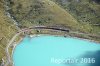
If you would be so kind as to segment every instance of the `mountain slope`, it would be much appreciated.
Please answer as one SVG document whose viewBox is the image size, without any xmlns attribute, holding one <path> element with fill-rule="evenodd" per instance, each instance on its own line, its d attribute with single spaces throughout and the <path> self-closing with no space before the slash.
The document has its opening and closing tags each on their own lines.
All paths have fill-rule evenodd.
<svg viewBox="0 0 100 66">
<path fill-rule="evenodd" d="M 2 58 L 6 58 L 5 48 L 6 48 L 8 42 L 13 36 L 16 32 L 17 31 L 15 26 L 11 20 L 5 15 L 4 5 L 2 4 L 4 4 L 3 1 L 4 0 L 1 0 L 0 3 L 0 63 Z"/>
<path fill-rule="evenodd" d="M 11 13 L 15 18 L 16 19 L 18 20 L 20 27 L 25 27 L 35 25 L 41 25 L 52 26 L 59 25 L 65 27 L 63 26 L 67 27 L 72 30 L 78 30 L 84 32 L 91 31 L 91 26 L 89 26 L 85 24 L 81 25 L 82 24 L 78 23 L 76 19 L 65 10 L 58 5 L 52 1 L 48 0 L 29 0 L 27 3 L 27 0 L 11 0 L 9 5 L 11 9 L 9 10 Z M 87 28 L 84 27 L 88 26 Z"/>
<path fill-rule="evenodd" d="M 99 34 L 100 36 L 100 5 L 99 0 L 51 0 L 53 1 L 67 11 L 68 11 L 79 23 L 84 24 L 82 23 L 89 24 L 92 28 L 91 32 L 97 34 Z"/>
</svg>

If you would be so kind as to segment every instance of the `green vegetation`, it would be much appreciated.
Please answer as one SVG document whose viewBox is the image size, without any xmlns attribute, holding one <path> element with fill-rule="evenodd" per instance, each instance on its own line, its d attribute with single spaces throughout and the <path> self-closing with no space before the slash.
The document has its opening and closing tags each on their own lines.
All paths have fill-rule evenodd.
<svg viewBox="0 0 100 66">
<path fill-rule="evenodd" d="M 70 29 L 74 30 L 78 30 L 84 32 L 91 30 L 91 27 L 87 28 L 85 28 L 86 26 L 87 25 L 82 25 L 78 23 L 76 19 L 65 10 L 58 5 L 52 1 L 48 0 L 29 0 L 27 3 L 27 0 L 19 0 L 15 1 L 12 1 L 10 2 L 14 4 L 9 5 L 11 14 L 17 19 L 20 25 L 20 27 L 26 27 L 34 25 L 40 25 L 53 26 L 58 25 L 69 28 Z M 84 26 L 85 29 L 83 29 Z"/>
<path fill-rule="evenodd" d="M 4 5 L 2 0 L 0 0 L 0 61 L 1 63 L 1 59 L 4 58 L 5 60 L 6 56 L 5 49 L 9 40 L 11 39 L 16 32 L 16 28 L 12 21 L 8 18 L 5 14 L 4 6 L 2 5 Z"/>
<path fill-rule="evenodd" d="M 82 32 L 86 33 L 99 34 L 100 34 L 99 31 L 100 33 L 100 26 L 99 28 L 100 24 L 99 25 L 100 17 L 99 19 L 100 15 L 100 5 L 91 0 L 83 0 L 85 1 L 81 0 L 51 0 L 53 1 L 49 0 L 27 0 L 29 1 L 25 0 L 10 0 L 9 2 L 8 0 L 8 5 L 11 9 L 9 11 L 12 15 L 17 20 L 19 24 L 19 27 L 27 27 L 35 25 L 44 25 L 51 26 L 58 25 L 69 28 L 69 29 Z M 97 29 L 99 30 L 94 30 Z"/>
<path fill-rule="evenodd" d="M 87 26 L 87 24 L 89 25 L 85 28 L 89 28 L 91 30 L 86 32 L 97 34 L 99 34 L 100 36 L 100 6 L 99 2 L 100 4 L 99 0 L 51 0 L 57 3 L 56 4 L 60 5 L 61 7 L 67 11 L 76 19 L 77 19 L 77 21 L 81 24 L 86 24 Z"/>
</svg>

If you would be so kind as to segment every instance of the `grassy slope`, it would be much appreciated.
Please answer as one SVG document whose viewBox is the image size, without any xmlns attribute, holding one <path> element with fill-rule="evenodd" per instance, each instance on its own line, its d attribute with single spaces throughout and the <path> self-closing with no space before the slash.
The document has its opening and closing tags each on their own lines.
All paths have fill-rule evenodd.
<svg viewBox="0 0 100 66">
<path fill-rule="evenodd" d="M 12 37 L 15 33 L 16 31 L 15 24 L 14 26 L 12 21 L 11 23 L 11 20 L 3 13 L 5 13 L 4 10 L 3 3 L 4 2 L 0 1 L 0 61 L 2 57 L 3 59 L 5 56 L 5 48 L 8 42 Z"/>
<path fill-rule="evenodd" d="M 58 25 L 67 27 L 73 30 L 78 30 L 84 32 L 90 32 L 92 30 L 91 26 L 90 26 L 87 24 L 82 24 L 81 26 L 80 22 L 79 24 L 75 18 L 72 17 L 74 16 L 71 16 L 68 12 L 58 5 L 52 1 L 48 0 L 28 0 L 28 3 L 27 0 L 14 0 L 13 2 L 12 0 L 11 6 L 10 4 L 11 10 L 13 12 L 11 12 L 19 22 L 20 25 L 21 23 L 21 27 L 25 26 L 38 25 L 50 25 L 48 26 L 53 25 Z"/>
<path fill-rule="evenodd" d="M 90 25 L 92 27 L 91 31 L 88 32 L 90 33 L 99 34 L 100 36 L 100 4 L 97 3 L 91 0 L 79 0 L 79 2 L 76 1 L 78 0 L 66 0 L 68 1 L 62 0 L 51 0 L 53 1 L 60 6 L 70 13 L 70 14 L 74 16 L 74 18 L 78 20 L 79 23 L 84 24 L 82 23 L 87 24 L 89 25 L 85 28 L 88 28 Z M 95 25 L 98 24 L 98 26 Z"/>
</svg>

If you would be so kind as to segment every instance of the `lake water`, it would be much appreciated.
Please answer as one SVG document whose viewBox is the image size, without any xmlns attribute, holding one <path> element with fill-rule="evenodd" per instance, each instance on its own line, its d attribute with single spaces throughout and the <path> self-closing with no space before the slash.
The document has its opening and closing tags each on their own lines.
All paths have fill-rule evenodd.
<svg viewBox="0 0 100 66">
<path fill-rule="evenodd" d="M 100 44 L 96 44 L 96 43 L 85 40 L 69 37 L 62 37 L 58 36 L 57 38 L 57 36 L 53 36 L 48 35 L 46 36 L 33 37 L 33 38 L 28 37 L 28 36 L 24 38 L 22 42 L 20 42 L 20 44 L 15 48 L 13 56 L 14 66 L 100 66 Z"/>
</svg>

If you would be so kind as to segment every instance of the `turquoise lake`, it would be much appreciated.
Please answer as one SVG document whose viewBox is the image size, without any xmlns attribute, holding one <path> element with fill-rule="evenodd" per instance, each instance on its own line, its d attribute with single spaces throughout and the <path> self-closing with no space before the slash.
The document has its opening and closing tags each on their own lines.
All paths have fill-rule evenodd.
<svg viewBox="0 0 100 66">
<path fill-rule="evenodd" d="M 47 35 L 46 36 L 42 35 L 40 36 L 31 38 L 29 37 L 28 36 L 23 39 L 23 41 L 18 44 L 15 49 L 14 52 L 13 56 L 14 66 L 100 66 L 100 44 L 99 44 L 93 42 L 89 42 L 91 41 L 76 38 L 68 37 L 55 36 Z"/>
</svg>

